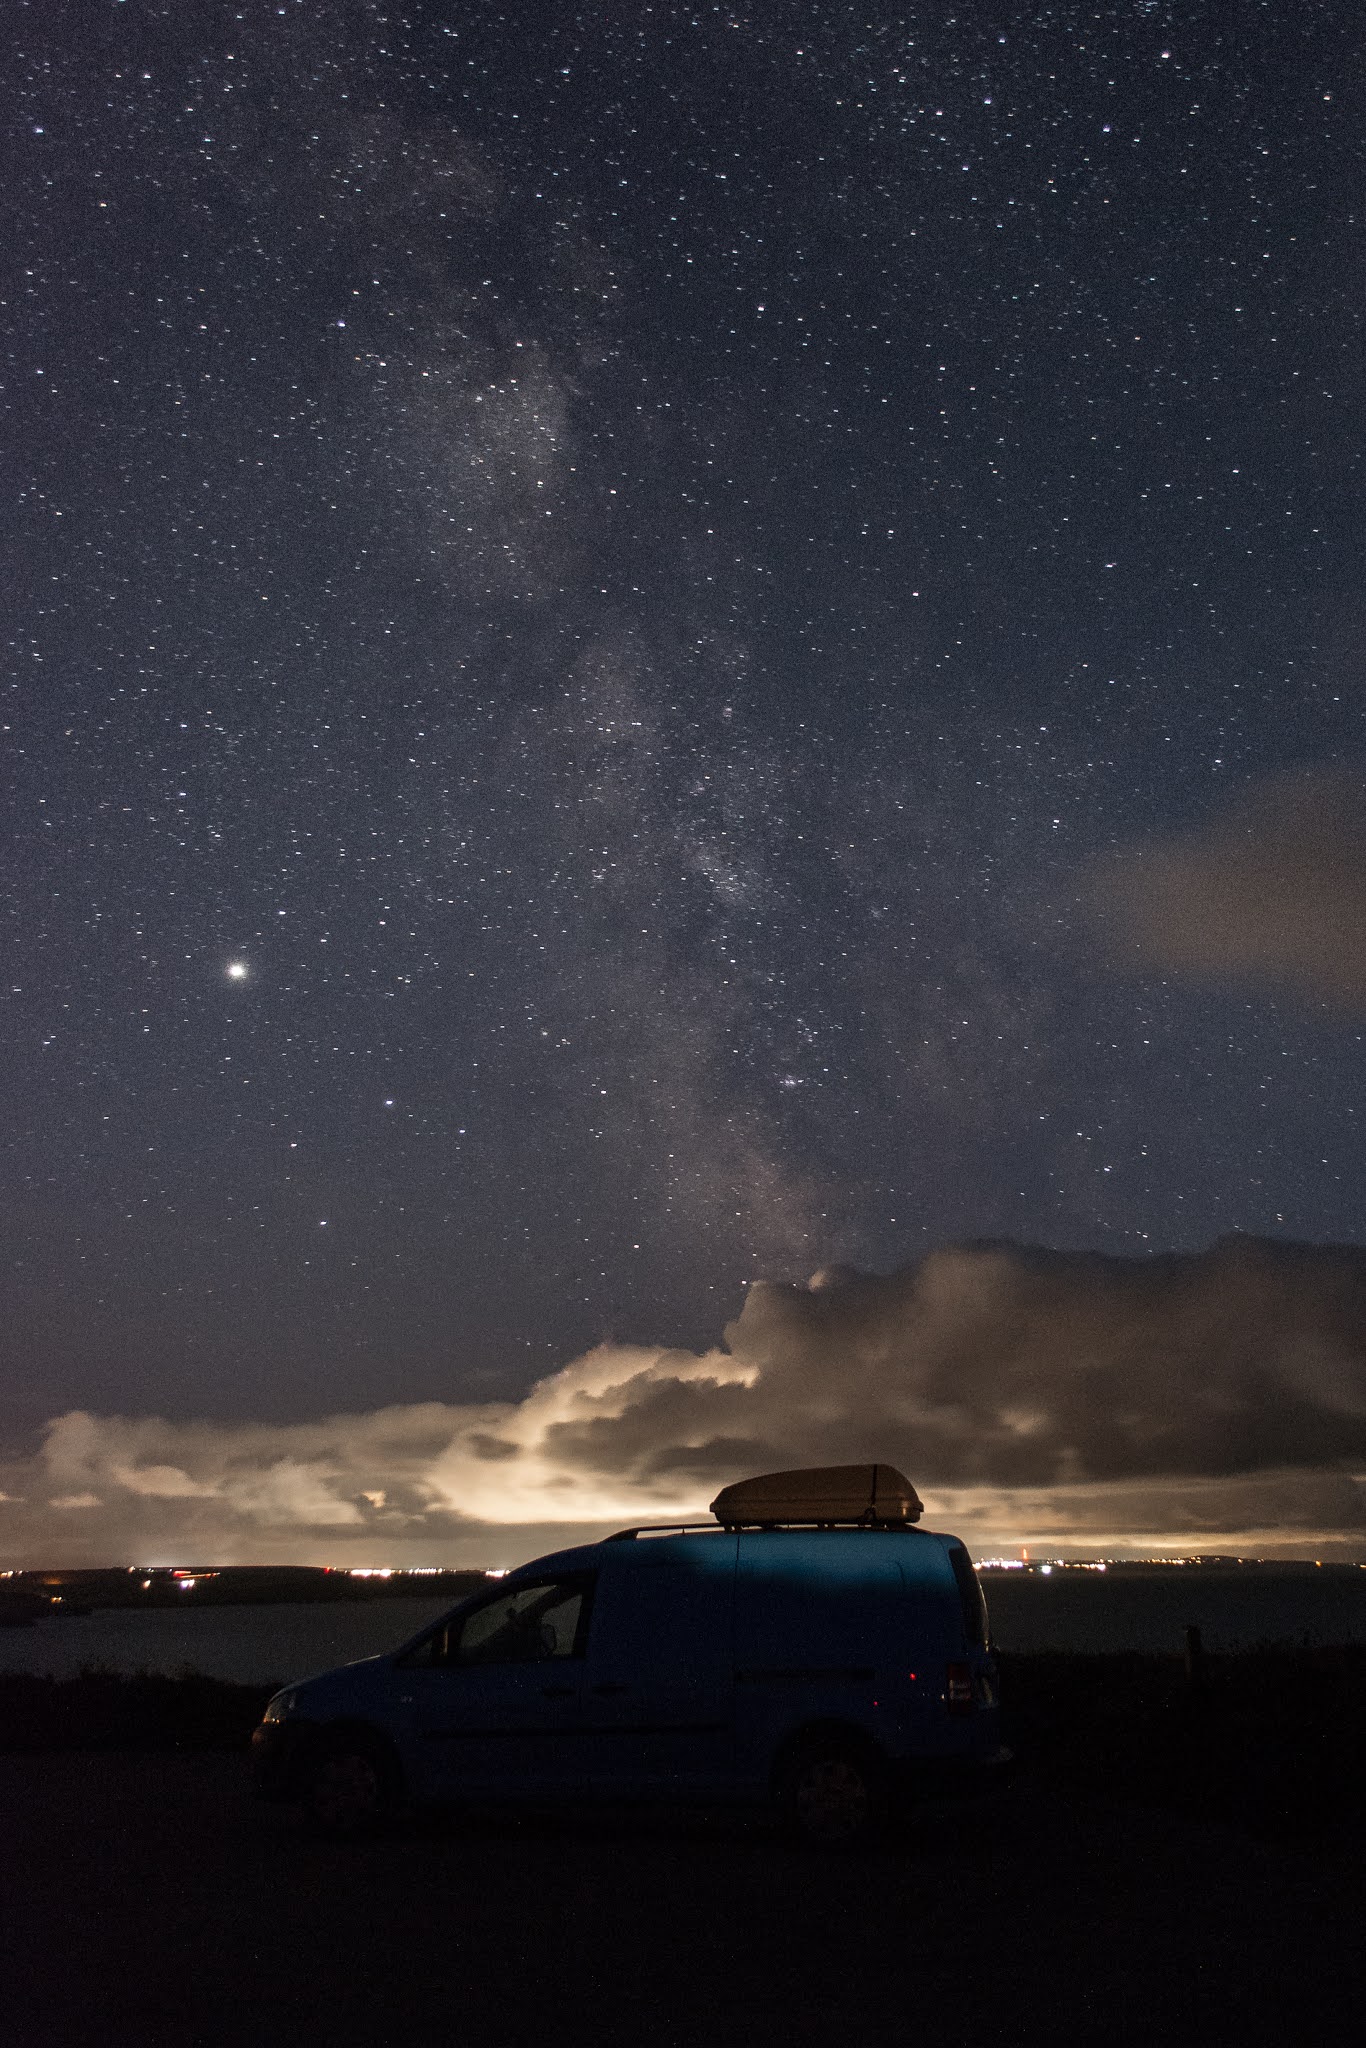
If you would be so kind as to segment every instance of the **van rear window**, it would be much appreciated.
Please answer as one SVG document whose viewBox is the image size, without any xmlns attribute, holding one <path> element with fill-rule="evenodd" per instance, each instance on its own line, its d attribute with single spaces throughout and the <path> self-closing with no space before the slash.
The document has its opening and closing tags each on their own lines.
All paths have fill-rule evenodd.
<svg viewBox="0 0 1366 2048">
<path fill-rule="evenodd" d="M 967 1552 L 961 1544 L 949 1546 L 948 1554 L 959 1594 L 965 1636 L 968 1644 L 985 1648 L 988 1640 L 988 1617 L 985 1599 L 979 1581 Z"/>
</svg>

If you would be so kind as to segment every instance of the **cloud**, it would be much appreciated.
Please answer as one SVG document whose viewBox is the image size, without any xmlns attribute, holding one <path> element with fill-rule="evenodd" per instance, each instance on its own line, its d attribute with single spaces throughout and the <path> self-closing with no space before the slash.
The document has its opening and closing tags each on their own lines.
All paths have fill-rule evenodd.
<svg viewBox="0 0 1366 2048">
<path fill-rule="evenodd" d="M 1108 931 L 1116 962 L 1206 981 L 1256 981 L 1276 985 L 1354 1015 L 1366 1014 L 1366 784 L 1359 773 L 1316 771 L 1260 785 L 1195 834 L 1128 848 L 1091 871 L 1091 905 Z"/>
<path fill-rule="evenodd" d="M 40 1451 L 5 1468 L 0 1542 L 9 1561 L 176 1557 L 501 1561 L 547 1547 L 546 1533 L 698 1514 L 722 1482 L 764 1468 L 881 1458 L 904 1467 L 941 1520 L 952 1518 L 979 1542 L 1203 1542 L 1214 1547 L 1366 1547 L 1366 1250 L 1227 1238 L 1200 1255 L 1131 1260 L 996 1244 L 947 1248 L 889 1277 L 832 1269 L 805 1285 L 755 1284 L 723 1345 L 702 1354 L 655 1346 L 602 1345 L 536 1385 L 520 1403 L 400 1406 L 283 1427 L 64 1414 L 49 1424 Z"/>
</svg>

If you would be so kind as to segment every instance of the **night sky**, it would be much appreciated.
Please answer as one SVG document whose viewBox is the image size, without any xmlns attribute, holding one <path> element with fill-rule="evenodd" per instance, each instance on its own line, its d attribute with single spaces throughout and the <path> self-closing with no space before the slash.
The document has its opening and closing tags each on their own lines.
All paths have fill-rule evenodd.
<svg viewBox="0 0 1366 2048">
<path fill-rule="evenodd" d="M 1362 437 L 1366 82 L 1361 11 L 1343 0 L 967 6 L 414 4 L 38 0 L 13 7 L 4 61 L 5 934 L 2 1431 L 24 1454 L 65 1410 L 271 1429 L 392 1406 L 509 1403 L 595 1345 L 713 1347 L 757 1280 L 909 1267 L 940 1247 L 986 1239 L 1135 1257 L 1199 1252 L 1221 1237 L 1357 1242 L 1366 1190 L 1358 1117 L 1366 1008 Z"/>
</svg>

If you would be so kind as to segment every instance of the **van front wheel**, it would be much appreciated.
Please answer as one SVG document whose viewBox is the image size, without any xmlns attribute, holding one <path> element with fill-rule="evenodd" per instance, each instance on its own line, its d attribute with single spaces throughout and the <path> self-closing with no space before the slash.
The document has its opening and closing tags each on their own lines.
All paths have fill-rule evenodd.
<svg viewBox="0 0 1366 2048">
<path fill-rule="evenodd" d="M 397 1776 L 394 1761 L 381 1744 L 364 1736 L 337 1736 L 321 1743 L 310 1762 L 303 1785 L 303 1812 L 311 1832 L 332 1840 L 354 1839 L 372 1831 L 393 1810 Z"/>
<path fill-rule="evenodd" d="M 882 1830 L 887 1810 L 887 1782 L 876 1758 L 855 1744 L 834 1740 L 806 1743 L 788 1758 L 778 1775 L 778 1804 L 788 1832 L 799 1842 L 822 1849 L 854 1848 L 871 1843 Z"/>
</svg>

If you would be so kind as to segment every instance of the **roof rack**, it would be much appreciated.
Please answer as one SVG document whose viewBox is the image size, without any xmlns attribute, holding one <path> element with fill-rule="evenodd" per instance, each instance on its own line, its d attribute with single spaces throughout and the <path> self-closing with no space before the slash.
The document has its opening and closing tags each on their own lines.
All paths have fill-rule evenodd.
<svg viewBox="0 0 1366 2048">
<path fill-rule="evenodd" d="M 718 1532 L 722 1526 L 713 1519 L 702 1521 L 683 1521 L 660 1524 L 637 1525 L 616 1532 L 604 1540 L 611 1542 L 620 1542 L 634 1539 L 642 1535 L 688 1532 L 702 1530 Z"/>
<path fill-rule="evenodd" d="M 680 1533 L 735 1533 L 741 1529 L 763 1533 L 791 1529 L 858 1529 L 886 1532 L 890 1530 L 919 1535 L 925 1533 L 911 1522 L 893 1519 L 875 1519 L 866 1513 L 858 1520 L 831 1518 L 822 1519 L 786 1517 L 779 1519 L 722 1524 L 714 1519 L 661 1524 L 638 1525 L 617 1531 L 602 1540 L 606 1542 L 625 1542 L 646 1536 Z"/>
<path fill-rule="evenodd" d="M 732 1532 L 743 1531 L 763 1533 L 784 1530 L 841 1530 L 912 1533 L 925 1534 L 910 1521 L 888 1517 L 882 1519 L 866 1513 L 859 1517 L 800 1518 L 788 1516 L 777 1519 L 730 1521 L 723 1525 Z"/>
</svg>

